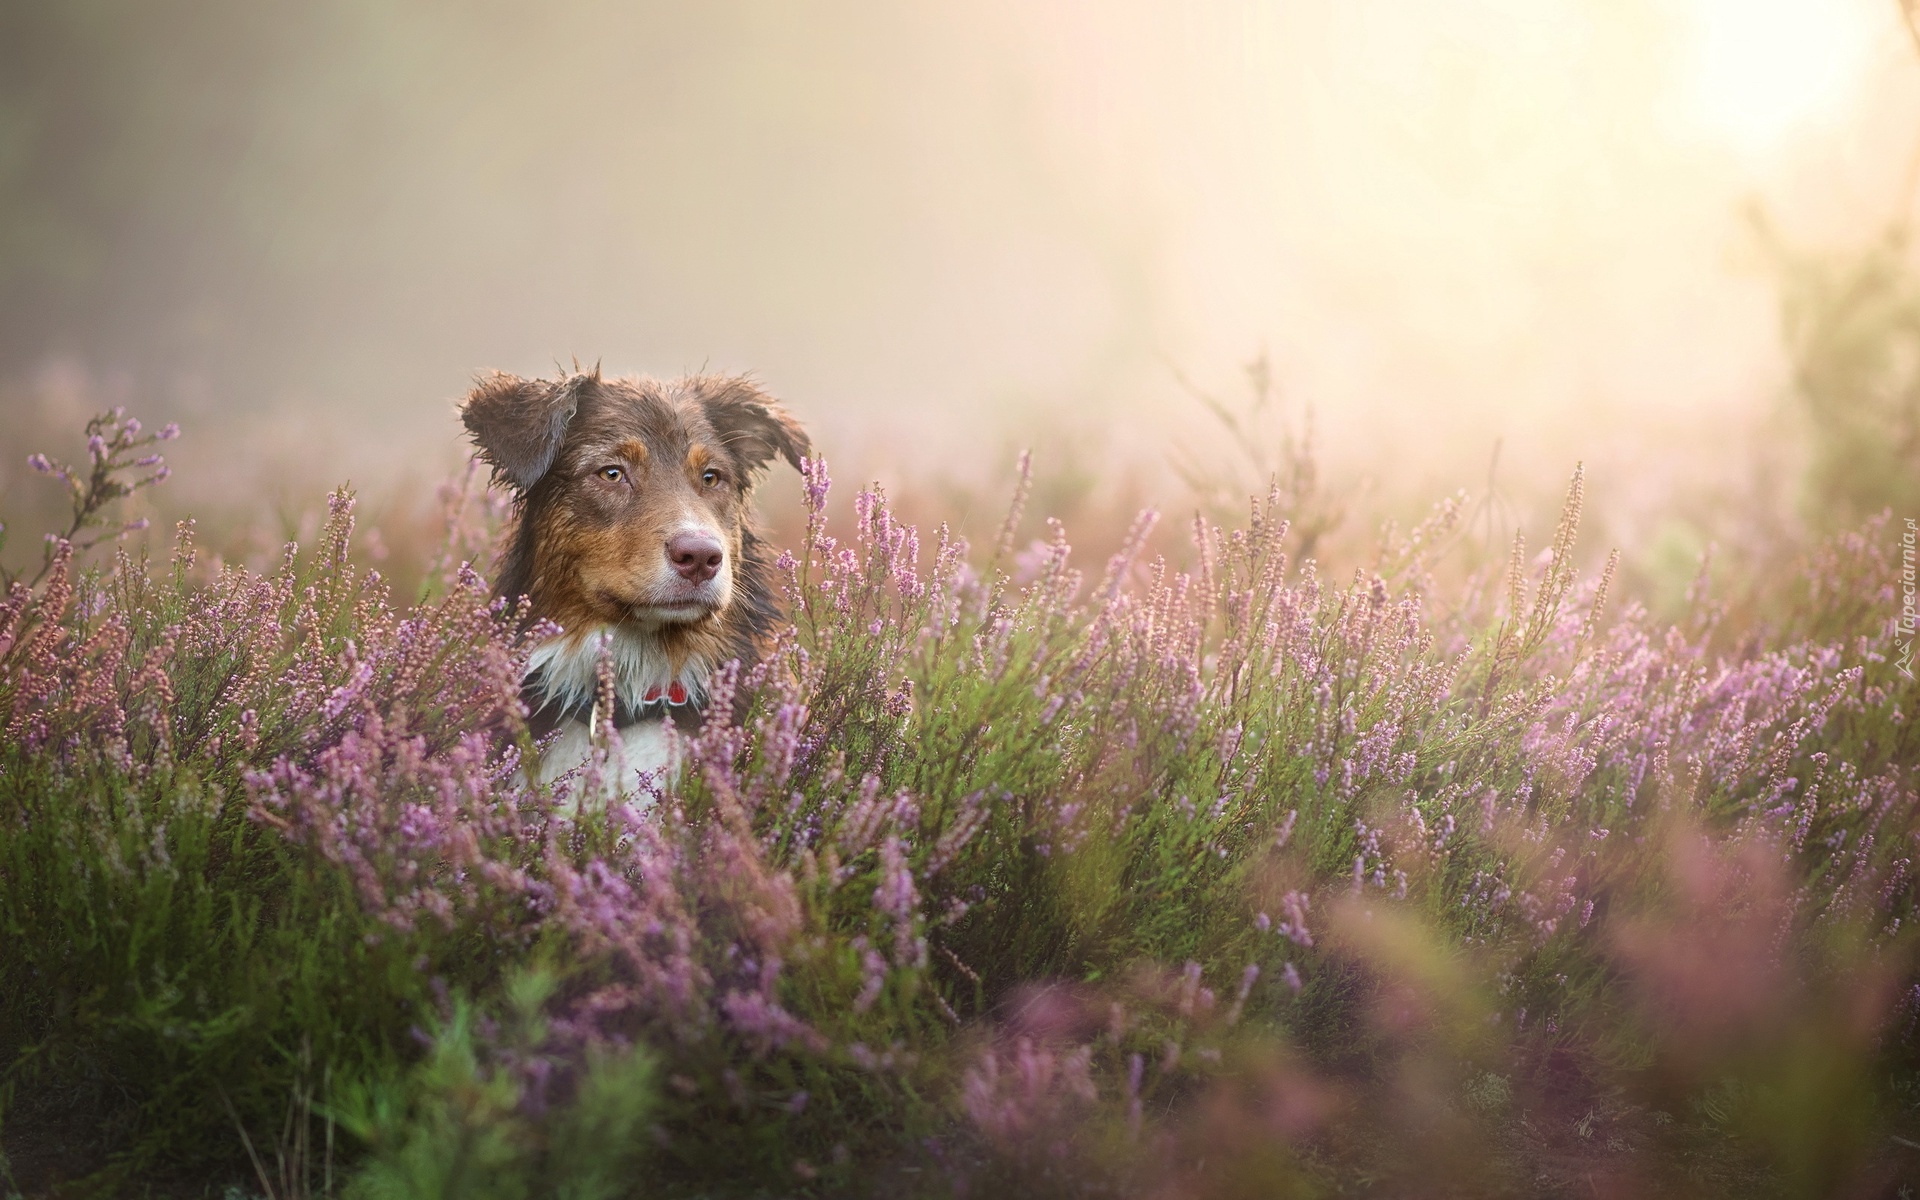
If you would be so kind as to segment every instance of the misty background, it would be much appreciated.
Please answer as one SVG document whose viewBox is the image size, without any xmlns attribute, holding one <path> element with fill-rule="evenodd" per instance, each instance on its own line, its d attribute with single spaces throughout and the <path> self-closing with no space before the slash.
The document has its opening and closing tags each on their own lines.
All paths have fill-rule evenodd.
<svg viewBox="0 0 1920 1200">
<path fill-rule="evenodd" d="M 63 0 L 0 6 L 0 501 L 14 511 L 38 487 L 23 457 L 106 403 L 184 425 L 169 503 L 314 504 L 322 487 L 351 477 L 365 492 L 431 486 L 465 459 L 452 407 L 477 370 L 545 373 L 576 358 L 620 374 L 749 369 L 805 419 L 840 478 L 879 478 L 898 488 L 1006 480 L 1017 447 L 1032 445 L 1038 470 L 1130 480 L 1128 496 L 1176 510 L 1189 500 L 1168 458 L 1232 457 L 1195 390 L 1228 400 L 1246 391 L 1244 364 L 1264 353 L 1289 421 L 1312 409 L 1326 473 L 1388 512 L 1486 479 L 1495 443 L 1515 495 L 1555 495 L 1577 459 L 1616 529 L 1655 537 L 1680 503 L 1790 503 L 1795 447 L 1779 271 L 1758 228 L 1807 253 L 1851 253 L 1912 208 L 1920 130 L 1920 66 L 1895 0 L 1076 0 L 997 2 L 418 3 Z"/>
</svg>

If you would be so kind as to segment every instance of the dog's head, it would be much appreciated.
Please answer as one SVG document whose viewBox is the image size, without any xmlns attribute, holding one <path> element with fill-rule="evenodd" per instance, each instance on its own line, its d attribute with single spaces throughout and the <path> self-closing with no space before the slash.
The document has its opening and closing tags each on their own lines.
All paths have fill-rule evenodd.
<svg viewBox="0 0 1920 1200">
<path fill-rule="evenodd" d="M 741 377 L 693 376 L 666 383 L 649 379 L 602 379 L 597 372 L 544 381 L 496 373 L 480 381 L 462 406 L 462 418 L 482 457 L 521 497 L 521 545 L 528 556 L 525 586 L 537 613 L 573 630 L 631 622 L 660 627 L 697 625 L 722 615 L 735 595 L 751 484 L 776 454 L 796 466 L 809 449 L 807 435 L 769 396 Z"/>
</svg>

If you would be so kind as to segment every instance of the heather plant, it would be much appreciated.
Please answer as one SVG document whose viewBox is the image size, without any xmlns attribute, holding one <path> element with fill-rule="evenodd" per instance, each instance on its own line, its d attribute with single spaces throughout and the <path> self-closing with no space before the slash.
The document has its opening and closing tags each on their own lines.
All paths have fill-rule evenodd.
<svg viewBox="0 0 1920 1200">
<path fill-rule="evenodd" d="M 404 606 L 349 562 L 352 498 L 337 494 L 320 545 L 268 574 L 196 571 L 187 527 L 166 572 L 129 557 L 86 575 L 59 549 L 42 586 L 15 586 L 0 614 L 0 713 L 11 724 L 0 781 L 0 920 L 16 953 L 0 965 L 5 1145 L 73 1112 L 100 1121 L 109 1184 L 163 1168 L 251 1173 L 270 1194 L 394 1195 L 864 1194 L 1299 1195 L 1360 1184 L 1431 1193 L 1824 1194 L 1895 1178 L 1915 1130 L 1915 684 L 1893 665 L 1897 612 L 1885 524 L 1835 538 L 1782 578 L 1769 623 L 1737 632 L 1702 578 L 1682 624 L 1666 624 L 1576 567 L 1582 476 L 1540 555 L 1516 538 L 1503 580 L 1438 602 L 1433 566 L 1466 509 L 1456 500 L 1344 579 L 1290 555 L 1289 493 L 1276 487 L 1237 526 L 1196 519 L 1191 570 L 1149 556 L 1151 513 L 1092 582 L 1075 566 L 1064 529 L 1016 555 L 1019 502 L 989 555 L 940 530 L 927 551 L 876 490 L 858 496 L 850 531 L 828 528 L 826 465 L 807 463 L 805 534 L 779 564 L 790 621 L 758 666 L 717 680 L 711 720 L 681 743 L 683 770 L 637 796 L 614 791 L 599 759 L 549 789 L 525 786 L 518 672 L 537 637 L 461 560 L 488 539 L 459 520 L 425 600 Z"/>
<path fill-rule="evenodd" d="M 90 419 L 85 429 L 89 464 L 83 469 L 36 453 L 27 459 L 31 469 L 62 482 L 70 495 L 71 519 L 64 532 L 47 536 L 41 567 L 31 582 L 38 583 L 51 567 L 62 546 L 82 550 L 147 528 L 146 518 L 117 521 L 110 519 L 110 506 L 144 489 L 166 481 L 172 472 L 154 446 L 178 437 L 179 427 L 172 423 L 147 434 L 138 419 L 129 417 L 121 406 Z M 10 588 L 16 579 L 4 567 L 0 567 L 0 584 Z M 0 524 L 0 549 L 4 549 L 6 527 Z"/>
<path fill-rule="evenodd" d="M 1324 536 L 1336 529 L 1345 517 L 1341 503 L 1321 477 L 1311 408 L 1293 415 L 1281 398 L 1269 355 L 1264 351 L 1244 367 L 1248 388 L 1239 404 L 1223 401 L 1181 378 L 1182 388 L 1210 414 L 1231 454 L 1203 453 L 1186 446 L 1174 451 L 1172 466 L 1213 520 L 1234 521 L 1249 495 L 1272 489 L 1289 515 L 1289 526 L 1300 555 L 1311 556 Z"/>
<path fill-rule="evenodd" d="M 59 541 L 38 589 L 16 581 L 0 610 L 0 704 L 7 726 L 0 752 L 0 923 L 9 947 L 0 988 L 0 1090 L 10 1123 L 69 1120 L 71 1111 L 107 1114 L 117 1154 L 108 1174 L 136 1178 L 158 1160 L 227 1159 L 233 1112 L 266 1126 L 311 1068 L 335 1072 L 403 1060 L 412 1011 L 430 999 L 443 955 L 465 963 L 450 978 L 486 977 L 491 953 L 463 955 L 456 920 L 402 931 L 414 893 L 376 904 L 371 868 L 310 853 L 249 804 L 251 777 L 300 760 L 347 770 L 375 744 L 430 760 L 442 788 L 516 691 L 512 626 L 469 572 L 466 586 L 404 620 L 390 608 L 381 580 L 346 563 L 352 503 L 338 494 L 323 545 L 263 578 L 237 568 L 196 579 L 191 525 L 184 525 L 165 573 L 122 555 L 108 572 L 78 572 L 71 543 Z"/>
</svg>

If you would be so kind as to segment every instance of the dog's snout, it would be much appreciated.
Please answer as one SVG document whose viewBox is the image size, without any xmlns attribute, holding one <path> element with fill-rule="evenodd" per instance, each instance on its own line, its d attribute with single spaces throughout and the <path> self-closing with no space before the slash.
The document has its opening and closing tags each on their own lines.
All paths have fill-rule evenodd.
<svg viewBox="0 0 1920 1200">
<path fill-rule="evenodd" d="M 724 546 L 715 536 L 703 533 L 681 533 L 668 540 L 666 548 L 667 558 L 674 569 L 682 578 L 695 583 L 702 583 L 716 576 L 724 559 Z"/>
</svg>

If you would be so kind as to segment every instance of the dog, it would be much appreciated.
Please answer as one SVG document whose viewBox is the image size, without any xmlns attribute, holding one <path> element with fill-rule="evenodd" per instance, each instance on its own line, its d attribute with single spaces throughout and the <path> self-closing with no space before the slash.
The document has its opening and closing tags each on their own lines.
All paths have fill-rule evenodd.
<svg viewBox="0 0 1920 1200">
<path fill-rule="evenodd" d="M 777 455 L 798 469 L 812 448 L 805 430 L 747 376 L 694 375 L 667 382 L 642 377 L 602 378 L 598 368 L 548 381 L 495 372 L 480 379 L 460 407 L 461 417 L 480 458 L 515 496 L 513 524 L 496 573 L 495 596 L 527 601 L 527 622 L 552 621 L 563 631 L 534 647 L 522 689 L 534 737 L 559 732 L 527 777 L 545 785 L 588 761 L 600 722 L 611 719 L 616 736 L 609 739 L 614 777 L 626 791 L 673 771 L 666 725 L 693 729 L 708 705 L 711 673 L 730 661 L 751 668 L 779 616 L 766 548 L 751 525 L 751 489 Z M 596 706 L 602 653 L 611 657 L 615 700 L 611 714 Z"/>
</svg>

